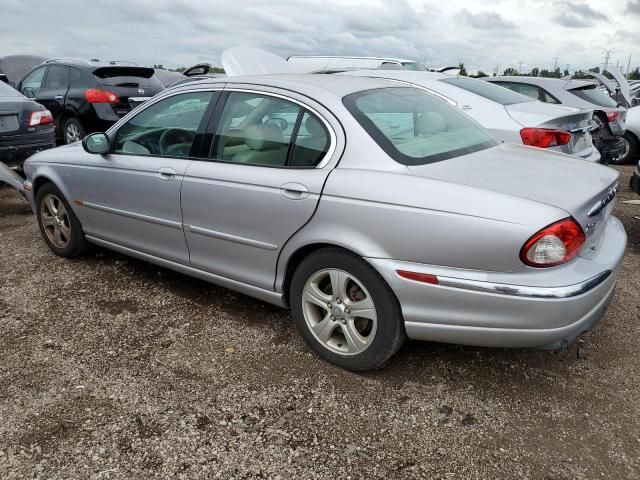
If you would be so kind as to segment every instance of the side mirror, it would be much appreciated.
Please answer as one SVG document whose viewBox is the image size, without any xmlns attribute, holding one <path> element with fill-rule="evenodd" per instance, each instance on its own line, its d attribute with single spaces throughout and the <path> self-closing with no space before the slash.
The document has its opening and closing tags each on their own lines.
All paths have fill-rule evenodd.
<svg viewBox="0 0 640 480">
<path fill-rule="evenodd" d="M 31 99 L 33 99 L 36 97 L 34 89 L 30 87 L 26 87 L 22 89 L 22 94 Z"/>
<path fill-rule="evenodd" d="M 85 137 L 82 141 L 82 145 L 85 151 L 91 154 L 103 155 L 108 153 L 110 149 L 110 144 L 109 139 L 106 134 L 100 132 L 98 133 L 93 133 Z"/>
</svg>

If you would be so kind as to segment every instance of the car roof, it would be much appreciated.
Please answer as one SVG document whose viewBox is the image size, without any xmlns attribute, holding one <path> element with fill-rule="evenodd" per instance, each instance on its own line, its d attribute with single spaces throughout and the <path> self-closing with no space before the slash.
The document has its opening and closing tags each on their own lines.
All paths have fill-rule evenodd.
<svg viewBox="0 0 640 480">
<path fill-rule="evenodd" d="M 358 56 L 327 55 L 291 55 L 286 59 L 297 58 L 302 58 L 325 59 L 336 59 L 359 60 L 367 60 L 386 61 L 404 63 L 419 63 L 414 60 L 391 57 L 380 57 Z"/>
<path fill-rule="evenodd" d="M 267 75 L 239 76 L 230 77 L 204 78 L 181 84 L 170 88 L 191 88 L 197 85 L 218 84 L 249 84 L 259 86 L 268 86 L 282 88 L 305 93 L 305 90 L 312 90 L 318 92 L 326 92 L 341 97 L 357 92 L 366 90 L 393 87 L 407 87 L 407 85 L 400 85 L 396 82 L 379 78 L 367 78 L 332 75 L 302 74 L 271 74 Z"/>
</svg>

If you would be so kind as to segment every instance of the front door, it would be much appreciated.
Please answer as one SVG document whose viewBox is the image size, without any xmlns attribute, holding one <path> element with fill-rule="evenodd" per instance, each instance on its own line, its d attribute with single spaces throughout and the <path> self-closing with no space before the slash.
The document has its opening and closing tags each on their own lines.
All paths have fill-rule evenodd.
<svg viewBox="0 0 640 480">
<path fill-rule="evenodd" d="M 183 221 L 192 266 L 228 278 L 272 291 L 278 255 L 286 241 L 312 217 L 330 168 L 321 168 L 335 147 L 335 138 L 327 123 L 301 103 L 272 94 L 241 91 L 224 92 L 214 115 L 216 120 L 208 159 L 191 162 L 184 177 L 182 192 Z"/>
<path fill-rule="evenodd" d="M 198 149 L 196 139 L 201 136 L 200 127 L 205 121 L 210 104 L 216 93 L 201 91 L 177 94 L 163 99 L 143 109 L 119 128 L 111 137 L 112 151 L 106 156 L 93 156 L 92 168 L 80 169 L 80 185 L 85 186 L 83 204 L 89 214 L 91 235 L 107 241 L 165 259 L 188 265 L 188 251 L 183 232 L 180 199 L 181 184 L 186 170 L 193 159 L 193 152 Z"/>
<path fill-rule="evenodd" d="M 61 132 L 63 127 L 61 123 L 65 109 L 65 103 L 66 97 L 69 87 L 69 67 L 61 65 L 53 65 L 49 67 L 44 83 L 36 95 L 36 100 L 47 108 L 52 114 L 55 120 L 57 132 Z"/>
</svg>

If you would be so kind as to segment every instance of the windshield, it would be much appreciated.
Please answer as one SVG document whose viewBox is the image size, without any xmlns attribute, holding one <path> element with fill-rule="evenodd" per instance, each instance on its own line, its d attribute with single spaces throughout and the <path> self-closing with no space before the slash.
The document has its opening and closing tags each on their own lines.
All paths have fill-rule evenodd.
<svg viewBox="0 0 640 480">
<path fill-rule="evenodd" d="M 614 100 L 594 85 L 590 85 L 583 87 L 569 90 L 569 92 L 578 97 L 588 102 L 601 106 L 613 108 L 617 107 L 616 101 Z"/>
<path fill-rule="evenodd" d="M 427 71 L 427 70 L 426 66 L 420 63 L 416 62 L 403 62 L 402 65 L 405 69 L 415 71 Z"/>
<path fill-rule="evenodd" d="M 476 94 L 503 105 L 509 105 L 535 101 L 527 96 L 488 82 L 465 77 L 450 77 L 439 81 L 453 85 Z"/>
<path fill-rule="evenodd" d="M 423 90 L 409 87 L 367 90 L 346 96 L 343 100 L 345 106 L 367 132 L 385 152 L 395 160 L 405 165 L 422 165 L 444 160 L 492 147 L 498 143 L 487 132 L 462 112 Z"/>
<path fill-rule="evenodd" d="M 6 83 L 2 81 L 0 81 L 0 96 L 9 97 L 20 97 L 23 95 L 22 94 Z"/>
</svg>

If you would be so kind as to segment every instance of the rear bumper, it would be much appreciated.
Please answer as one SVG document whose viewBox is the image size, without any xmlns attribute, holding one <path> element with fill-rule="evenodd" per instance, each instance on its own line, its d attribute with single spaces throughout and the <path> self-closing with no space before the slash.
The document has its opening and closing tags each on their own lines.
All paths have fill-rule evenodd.
<svg viewBox="0 0 640 480">
<path fill-rule="evenodd" d="M 430 266 L 384 259 L 367 259 L 385 278 L 395 293 L 401 305 L 407 334 L 413 339 L 492 347 L 528 347 L 557 348 L 573 341 L 581 333 L 589 329 L 601 318 L 613 295 L 618 272 L 626 246 L 626 235 L 623 227 L 617 219 L 610 217 L 597 252 L 590 259 L 579 257 L 566 265 L 549 269 L 537 269 L 526 267 L 511 273 L 481 272 Z M 399 277 L 396 270 L 406 270 L 436 275 L 441 281 L 439 285 L 426 284 Z"/>
<path fill-rule="evenodd" d="M 51 134 L 44 135 L 39 135 L 39 137 L 36 141 L 25 143 L 19 142 L 8 144 L 4 144 L 0 142 L 0 162 L 1 162 L 10 167 L 20 167 L 28 157 L 40 151 L 55 147 L 55 141 L 52 129 Z"/>
</svg>

